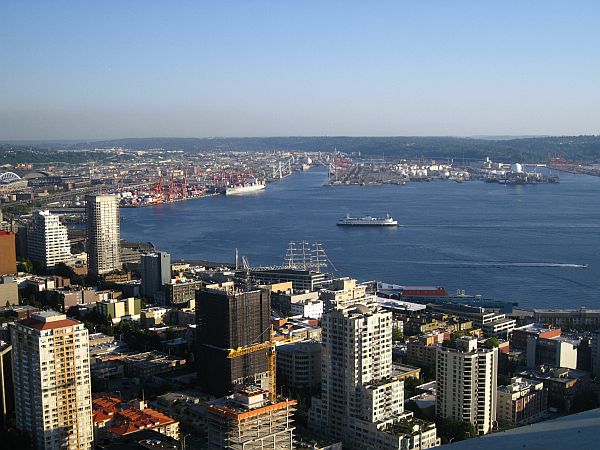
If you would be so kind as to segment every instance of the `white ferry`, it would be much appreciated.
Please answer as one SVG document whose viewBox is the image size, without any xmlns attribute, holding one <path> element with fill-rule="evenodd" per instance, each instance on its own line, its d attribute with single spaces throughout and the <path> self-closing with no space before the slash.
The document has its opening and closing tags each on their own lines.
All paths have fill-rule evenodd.
<svg viewBox="0 0 600 450">
<path fill-rule="evenodd" d="M 393 219 L 389 214 L 382 218 L 369 216 L 359 217 L 351 217 L 348 213 L 345 218 L 340 219 L 337 223 L 338 226 L 398 226 L 397 220 Z"/>
<path fill-rule="evenodd" d="M 227 195 L 240 195 L 259 191 L 264 190 L 266 185 L 264 181 L 254 180 L 255 181 L 248 182 L 238 185 L 227 187 L 225 193 Z"/>
</svg>

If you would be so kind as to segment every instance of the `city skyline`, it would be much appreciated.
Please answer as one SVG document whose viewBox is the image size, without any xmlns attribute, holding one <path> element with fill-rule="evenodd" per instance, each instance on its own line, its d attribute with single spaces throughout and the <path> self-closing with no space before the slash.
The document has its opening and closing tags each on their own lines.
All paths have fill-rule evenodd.
<svg viewBox="0 0 600 450">
<path fill-rule="evenodd" d="M 0 21 L 5 32 L 0 54 L 7 67 L 0 75 L 0 139 L 86 139 L 162 136 L 202 137 L 221 136 L 363 135 L 372 136 L 425 135 L 571 135 L 600 133 L 596 122 L 600 93 L 594 83 L 599 64 L 591 57 L 600 39 L 594 32 L 598 6 L 592 2 L 579 2 L 576 6 L 559 2 L 504 2 L 501 6 L 464 1 L 447 4 L 443 2 L 384 2 L 372 7 L 356 2 L 304 2 L 300 5 L 279 2 L 179 3 L 166 6 L 158 2 L 105 3 L 101 5 L 40 2 L 33 4 L 5 3 Z"/>
</svg>

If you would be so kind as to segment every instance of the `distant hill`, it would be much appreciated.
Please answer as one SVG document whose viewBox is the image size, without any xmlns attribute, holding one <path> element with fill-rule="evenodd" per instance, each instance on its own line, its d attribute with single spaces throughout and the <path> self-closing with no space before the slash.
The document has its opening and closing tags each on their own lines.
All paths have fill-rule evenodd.
<svg viewBox="0 0 600 450">
<path fill-rule="evenodd" d="M 35 146 L 29 145 L 0 144 L 0 165 L 3 160 L 2 155 L 9 151 L 13 154 L 13 158 L 4 158 L 4 161 L 30 159 L 33 153 L 43 150 L 43 157 L 39 162 L 51 160 L 53 153 L 59 150 L 92 150 L 98 148 L 122 147 L 137 150 L 144 150 L 160 148 L 170 150 L 181 150 L 189 152 L 210 151 L 277 151 L 282 150 L 331 152 L 334 148 L 347 153 L 355 153 L 360 152 L 362 156 L 404 158 L 411 159 L 423 157 L 428 158 L 464 160 L 480 160 L 487 156 L 497 161 L 539 163 L 547 162 L 548 156 L 560 156 L 569 161 L 600 162 L 600 136 L 551 136 L 512 138 L 503 136 L 474 138 L 462 137 L 368 137 L 324 136 L 322 137 L 271 137 L 225 138 L 131 138 L 84 142 L 73 144 L 39 143 Z M 101 159 L 101 155 L 78 151 L 77 161 L 86 158 Z M 14 151 L 29 153 L 18 158 L 14 157 Z M 62 151 L 61 160 L 70 159 Z"/>
<path fill-rule="evenodd" d="M 600 136 L 579 136 L 510 138 L 502 136 L 497 138 L 431 137 L 364 137 L 328 136 L 326 137 L 275 137 L 253 138 L 132 138 L 80 143 L 70 147 L 81 149 L 90 148 L 123 147 L 142 150 L 155 148 L 176 149 L 187 151 L 251 151 L 258 150 L 267 151 L 286 150 L 331 152 L 334 148 L 347 153 L 359 152 L 366 156 L 383 156 L 409 158 L 429 157 L 445 159 L 449 158 L 470 160 L 484 158 L 488 156 L 495 160 L 510 162 L 519 161 L 535 163 L 547 162 L 548 155 L 559 156 L 572 161 L 600 161 Z"/>
</svg>

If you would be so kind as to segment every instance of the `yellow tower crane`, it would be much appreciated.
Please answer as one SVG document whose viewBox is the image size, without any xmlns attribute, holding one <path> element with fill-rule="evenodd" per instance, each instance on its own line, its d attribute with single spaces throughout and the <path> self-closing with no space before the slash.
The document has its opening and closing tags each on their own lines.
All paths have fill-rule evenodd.
<svg viewBox="0 0 600 450">
<path fill-rule="evenodd" d="M 269 387 L 269 398 L 272 402 L 276 402 L 276 346 L 274 338 L 274 328 L 272 324 L 270 328 L 269 340 L 264 342 L 229 350 L 227 357 L 230 359 L 239 357 L 262 350 L 269 350 L 268 355 Z M 291 338 L 287 338 L 281 342 L 287 342 L 291 340 Z"/>
</svg>

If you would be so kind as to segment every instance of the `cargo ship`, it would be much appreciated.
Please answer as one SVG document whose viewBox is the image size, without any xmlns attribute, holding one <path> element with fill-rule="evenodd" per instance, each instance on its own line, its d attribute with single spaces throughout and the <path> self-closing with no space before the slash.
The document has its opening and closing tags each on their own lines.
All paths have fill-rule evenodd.
<svg viewBox="0 0 600 450">
<path fill-rule="evenodd" d="M 225 191 L 225 195 L 239 195 L 256 192 L 260 191 L 265 189 L 265 182 L 263 181 L 254 180 L 254 181 L 245 183 L 238 185 L 227 187 Z"/>
<path fill-rule="evenodd" d="M 389 214 L 382 218 L 378 217 L 367 216 L 361 217 L 351 217 L 348 213 L 345 218 L 340 219 L 337 223 L 338 226 L 398 226 L 397 220 L 393 219 Z"/>
</svg>

